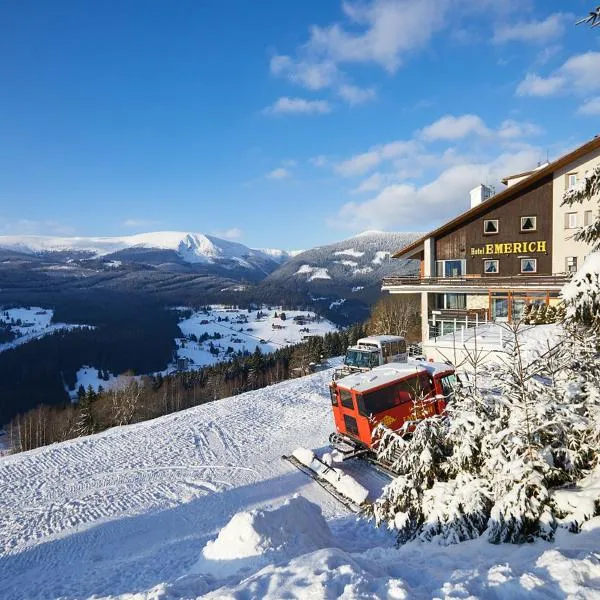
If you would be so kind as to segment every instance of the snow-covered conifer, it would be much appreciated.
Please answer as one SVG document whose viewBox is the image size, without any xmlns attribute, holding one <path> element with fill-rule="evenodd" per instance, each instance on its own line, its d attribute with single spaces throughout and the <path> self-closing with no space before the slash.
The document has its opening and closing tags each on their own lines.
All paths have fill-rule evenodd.
<svg viewBox="0 0 600 600">
<path fill-rule="evenodd" d="M 573 517 L 555 499 L 554 490 L 563 485 L 574 483 L 596 464 L 600 437 L 600 368 L 593 360 L 594 344 L 576 340 L 571 333 L 559 344 L 533 359 L 523 348 L 521 339 L 527 328 L 517 324 L 512 328 L 513 338 L 502 364 L 488 369 L 479 387 L 458 387 L 447 407 L 446 415 L 430 417 L 412 425 L 411 435 L 407 437 L 381 429 L 378 456 L 399 474 L 386 488 L 371 510 L 376 522 L 396 529 L 399 543 L 414 539 L 438 539 L 444 543 L 452 543 L 486 534 L 489 541 L 521 543 L 535 538 L 552 539 L 557 527 L 563 525 L 575 531 L 581 526 L 581 516 Z"/>
</svg>

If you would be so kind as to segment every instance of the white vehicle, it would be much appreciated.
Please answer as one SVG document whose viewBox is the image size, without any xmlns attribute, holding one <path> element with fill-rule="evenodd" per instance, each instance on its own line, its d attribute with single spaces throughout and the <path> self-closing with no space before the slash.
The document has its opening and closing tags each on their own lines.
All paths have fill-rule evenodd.
<svg viewBox="0 0 600 600">
<path fill-rule="evenodd" d="M 367 371 L 377 366 L 393 362 L 406 362 L 408 357 L 405 337 L 388 335 L 380 335 L 378 336 L 371 336 L 359 339 L 355 345 L 348 348 L 344 362 L 344 366 L 338 376 L 360 371 Z"/>
</svg>

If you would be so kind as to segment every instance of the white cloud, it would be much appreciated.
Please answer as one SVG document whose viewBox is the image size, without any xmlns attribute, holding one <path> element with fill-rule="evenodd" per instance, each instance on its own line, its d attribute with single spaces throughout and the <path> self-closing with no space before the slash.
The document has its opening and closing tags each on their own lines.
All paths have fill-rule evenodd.
<svg viewBox="0 0 600 600">
<path fill-rule="evenodd" d="M 328 162 L 328 158 L 324 155 L 317 155 L 319 156 L 312 157 L 309 159 L 309 163 L 316 167 L 323 167 L 327 165 L 329 161 Z"/>
<path fill-rule="evenodd" d="M 156 225 L 157 223 L 156 221 L 150 220 L 143 218 L 131 218 L 125 220 L 120 223 L 120 226 L 124 228 L 133 228 L 150 227 Z"/>
<path fill-rule="evenodd" d="M 337 67 L 332 61 L 312 62 L 308 60 L 294 60 L 290 56 L 280 55 L 274 55 L 270 62 L 270 70 L 272 74 L 286 76 L 291 81 L 297 84 L 312 90 L 320 90 L 329 87 L 339 79 L 339 73 Z"/>
<path fill-rule="evenodd" d="M 327 27 L 311 26 L 310 36 L 305 48 L 310 54 L 339 63 L 350 63 L 371 62 L 381 66 L 390 72 L 394 72 L 401 64 L 406 54 L 425 47 L 431 39 L 434 33 L 444 25 L 445 12 L 449 4 L 448 0 L 375 0 L 369 4 L 345 2 L 342 8 L 354 27 L 350 30 L 337 23 Z"/>
<path fill-rule="evenodd" d="M 287 169 L 282 167 L 275 169 L 267 174 L 265 178 L 277 180 L 281 180 L 287 178 L 291 176 L 291 172 Z"/>
<path fill-rule="evenodd" d="M 416 142 L 412 141 L 395 141 L 390 143 L 373 147 L 367 152 L 356 155 L 336 165 L 336 171 L 343 176 L 349 176 L 362 175 L 385 160 L 389 160 L 415 151 L 417 146 Z"/>
<path fill-rule="evenodd" d="M 600 96 L 589 99 L 586 101 L 578 108 L 577 113 L 583 115 L 600 115 Z"/>
<path fill-rule="evenodd" d="M 72 235 L 75 231 L 73 227 L 64 223 L 54 220 L 8 219 L 0 217 L 0 233 L 8 235 Z"/>
<path fill-rule="evenodd" d="M 441 155 L 424 152 L 423 142 L 446 141 L 456 141 L 472 136 L 513 144 L 521 139 L 536 135 L 543 131 L 540 127 L 532 123 L 507 119 L 496 129 L 490 129 L 479 116 L 471 114 L 458 116 L 446 115 L 416 133 L 416 139 L 397 141 L 371 147 L 368 151 L 351 156 L 335 165 L 336 172 L 344 177 L 351 177 L 363 175 L 389 160 L 396 169 L 397 178 L 403 179 L 419 177 L 425 168 L 433 168 L 437 165 L 458 165 L 472 159 L 452 148 L 447 148 Z M 361 184 L 354 190 L 362 193 Z M 373 185 L 375 179 L 365 185 Z"/>
<path fill-rule="evenodd" d="M 600 52 L 595 52 L 589 51 L 589 52 L 571 57 L 564 64 L 560 69 L 561 74 L 566 78 L 570 85 L 573 85 L 577 90 L 584 91 L 594 90 L 600 88 Z"/>
<path fill-rule="evenodd" d="M 539 126 L 535 124 L 527 122 L 520 122 L 509 119 L 503 121 L 498 131 L 499 137 L 505 139 L 514 139 L 533 136 L 543 133 L 543 129 Z"/>
<path fill-rule="evenodd" d="M 349 104 L 353 106 L 367 102 L 375 98 L 376 92 L 374 88 L 360 88 L 360 87 L 348 84 L 342 84 L 338 90 L 338 94 Z"/>
<path fill-rule="evenodd" d="M 503 25 L 496 28 L 493 36 L 492 41 L 496 43 L 505 43 L 514 41 L 535 44 L 543 44 L 550 41 L 554 41 L 563 35 L 565 22 L 570 19 L 572 20 L 572 16 L 564 13 L 555 13 L 550 15 L 544 20 L 524 22 L 520 22 L 509 25 Z"/>
<path fill-rule="evenodd" d="M 297 98 L 281 97 L 272 105 L 264 109 L 262 113 L 272 115 L 295 114 L 303 114 L 307 115 L 314 114 L 325 114 L 331 112 L 331 107 L 327 101 L 323 100 L 308 100 L 301 98 Z"/>
<path fill-rule="evenodd" d="M 427 141 L 442 140 L 455 140 L 463 138 L 471 134 L 480 135 L 487 135 L 489 132 L 481 118 L 476 115 L 466 114 L 458 117 L 447 115 L 430 125 L 424 128 L 421 132 L 421 137 Z"/>
<path fill-rule="evenodd" d="M 222 239 L 232 240 L 236 240 L 241 238 L 244 232 L 240 228 L 234 227 L 224 230 L 216 230 L 211 234 Z"/>
<path fill-rule="evenodd" d="M 553 76 L 546 78 L 541 77 L 535 74 L 528 73 L 523 81 L 518 86 L 516 92 L 518 96 L 539 96 L 543 97 L 552 95 L 556 93 L 564 87 L 565 81 L 563 77 L 559 76 Z"/>
<path fill-rule="evenodd" d="M 408 183 L 396 183 L 385 187 L 374 197 L 364 202 L 350 202 L 345 204 L 334 218 L 328 220 L 330 225 L 356 231 L 368 229 L 394 229 L 409 230 L 415 227 L 420 227 L 433 216 L 440 222 L 468 208 L 469 204 L 468 197 L 469 190 L 481 182 L 495 183 L 508 174 L 525 170 L 536 164 L 540 154 L 539 148 L 528 147 L 514 154 L 503 154 L 487 162 L 473 162 L 450 166 L 437 175 L 434 179 L 420 186 Z"/>
<path fill-rule="evenodd" d="M 360 0 L 356 2 L 342 2 L 342 9 L 347 21 L 326 26 L 312 25 L 309 29 L 308 40 L 297 48 L 293 56 L 278 53 L 270 59 L 270 71 L 310 90 L 334 89 L 339 96 L 351 105 L 361 104 L 375 97 L 375 90 L 371 88 L 362 89 L 350 83 L 347 76 L 340 68 L 341 64 L 369 63 L 377 65 L 392 73 L 398 69 L 408 55 L 427 46 L 434 34 L 445 25 L 445 13 L 452 0 L 374 0 L 367 2 Z"/>
<path fill-rule="evenodd" d="M 586 93 L 600 88 L 600 78 L 598 74 L 600 70 L 600 52 L 589 51 L 585 53 L 571 57 L 558 69 L 545 78 L 535 74 L 529 73 L 517 88 L 516 93 L 521 96 L 550 96 L 560 92 L 571 93 Z"/>
<path fill-rule="evenodd" d="M 389 178 L 381 173 L 377 172 L 361 182 L 351 193 L 360 193 L 371 192 L 376 191 L 382 188 L 386 183 Z"/>
</svg>

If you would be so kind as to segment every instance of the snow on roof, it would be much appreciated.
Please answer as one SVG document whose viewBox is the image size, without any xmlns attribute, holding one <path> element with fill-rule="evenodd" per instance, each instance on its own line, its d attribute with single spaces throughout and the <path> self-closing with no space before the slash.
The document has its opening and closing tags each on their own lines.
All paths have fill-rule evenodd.
<svg viewBox="0 0 600 600">
<path fill-rule="evenodd" d="M 427 373 L 432 376 L 437 373 L 445 372 L 453 369 L 452 366 L 442 363 L 434 363 L 430 362 L 409 360 L 408 362 L 398 363 L 390 363 L 376 367 L 369 371 L 350 375 L 337 381 L 338 386 L 346 389 L 350 389 L 361 392 L 365 392 L 381 386 L 390 384 L 396 381 L 421 373 Z"/>
<path fill-rule="evenodd" d="M 365 343 L 374 342 L 378 342 L 395 341 L 404 340 L 404 337 L 400 336 L 390 335 L 376 335 L 372 336 L 368 336 L 364 338 L 359 339 L 357 342 L 358 345 Z"/>
</svg>

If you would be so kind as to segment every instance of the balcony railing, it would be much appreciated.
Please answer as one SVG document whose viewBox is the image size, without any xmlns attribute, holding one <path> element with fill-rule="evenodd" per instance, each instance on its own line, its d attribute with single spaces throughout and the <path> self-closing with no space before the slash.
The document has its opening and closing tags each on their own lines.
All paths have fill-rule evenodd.
<svg viewBox="0 0 600 600">
<path fill-rule="evenodd" d="M 566 274 L 542 275 L 519 274 L 508 276 L 492 275 L 488 276 L 474 275 L 467 275 L 460 277 L 445 277 L 391 276 L 383 279 L 383 288 L 401 286 L 439 286 L 476 288 L 491 287 L 509 288 L 524 285 L 543 288 L 554 287 L 559 288 L 569 281 L 571 275 Z"/>
<path fill-rule="evenodd" d="M 428 321 L 428 339 L 434 339 L 458 331 L 463 331 L 472 328 L 476 328 L 488 322 L 488 311 L 484 309 L 434 309 L 429 316 Z"/>
</svg>

